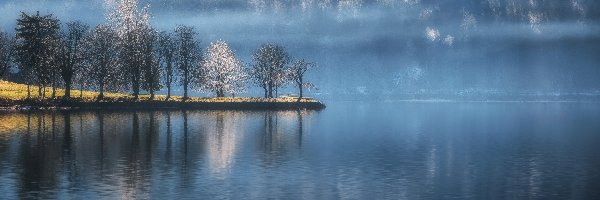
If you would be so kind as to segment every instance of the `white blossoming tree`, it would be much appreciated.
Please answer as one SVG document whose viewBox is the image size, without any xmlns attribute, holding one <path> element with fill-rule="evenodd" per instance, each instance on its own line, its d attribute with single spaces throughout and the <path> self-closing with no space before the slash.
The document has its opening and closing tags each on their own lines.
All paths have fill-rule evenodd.
<svg viewBox="0 0 600 200">
<path fill-rule="evenodd" d="M 226 92 L 234 94 L 244 91 L 244 84 L 246 77 L 242 63 L 236 58 L 235 54 L 228 44 L 221 40 L 211 43 L 206 52 L 201 75 L 202 82 L 201 87 L 203 90 L 216 93 L 217 97 L 224 97 Z"/>
</svg>

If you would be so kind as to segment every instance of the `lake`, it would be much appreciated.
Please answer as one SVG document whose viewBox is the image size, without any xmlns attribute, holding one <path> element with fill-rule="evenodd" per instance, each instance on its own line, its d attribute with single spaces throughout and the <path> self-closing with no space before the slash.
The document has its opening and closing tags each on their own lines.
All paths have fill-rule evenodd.
<svg viewBox="0 0 600 200">
<path fill-rule="evenodd" d="M 336 101 L 327 103 L 327 108 L 321 111 L 152 111 L 124 112 L 108 111 L 2 112 L 0 119 L 0 198 L 59 198 L 92 199 L 144 198 L 165 199 L 181 198 L 206 199 L 527 199 L 600 199 L 600 103 L 434 102 L 364 102 Z"/>
</svg>

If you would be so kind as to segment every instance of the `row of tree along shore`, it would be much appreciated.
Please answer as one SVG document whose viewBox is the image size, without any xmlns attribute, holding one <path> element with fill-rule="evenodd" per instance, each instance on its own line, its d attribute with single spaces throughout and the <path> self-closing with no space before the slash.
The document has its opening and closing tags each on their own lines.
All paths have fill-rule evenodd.
<svg viewBox="0 0 600 200">
<path fill-rule="evenodd" d="M 107 22 L 92 28 L 81 21 L 73 21 L 63 24 L 52 14 L 46 15 L 22 13 L 17 20 L 16 33 L 14 37 L 6 33 L 0 32 L 0 77 L 9 74 L 11 79 L 27 84 L 27 99 L 31 98 L 32 86 L 37 86 L 39 95 L 42 100 L 46 98 L 46 88 L 53 89 L 49 98 L 56 99 L 56 88 L 64 88 L 63 101 L 71 98 L 71 88 L 77 88 L 81 91 L 94 90 L 98 92 L 97 101 L 103 100 L 106 92 L 130 92 L 136 102 L 142 90 L 150 94 L 150 100 L 154 100 L 155 92 L 167 88 L 166 100 L 170 100 L 172 87 L 181 86 L 184 90 L 182 101 L 189 100 L 188 91 L 193 90 L 213 93 L 218 97 L 244 92 L 251 84 L 263 89 L 265 98 L 277 97 L 278 90 L 287 84 L 292 84 L 298 89 L 300 102 L 303 95 L 303 88 L 316 88 L 309 82 L 305 81 L 305 73 L 316 65 L 301 59 L 292 59 L 283 46 L 267 42 L 254 51 L 251 62 L 246 65 L 236 58 L 235 53 L 225 41 L 220 40 L 213 42 L 204 50 L 200 47 L 200 42 L 194 27 L 179 24 L 173 31 L 159 31 L 152 27 L 149 21 L 150 15 L 147 8 L 138 10 L 136 0 L 120 0 L 107 15 Z M 13 67 L 17 73 L 9 73 Z"/>
</svg>

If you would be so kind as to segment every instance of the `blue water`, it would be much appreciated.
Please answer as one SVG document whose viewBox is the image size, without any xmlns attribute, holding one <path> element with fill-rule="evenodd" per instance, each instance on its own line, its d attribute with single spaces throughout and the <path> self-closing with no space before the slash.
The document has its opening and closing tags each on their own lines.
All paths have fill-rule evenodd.
<svg viewBox="0 0 600 200">
<path fill-rule="evenodd" d="M 63 112 L 0 112 L 0 198 L 90 198 L 140 198 L 169 199 L 177 198 L 210 199 L 519 199 L 600 199 L 600 103 L 530 103 L 386 102 L 327 102 L 328 107 L 321 111 L 291 111 L 269 112 L 213 111 Z"/>
</svg>

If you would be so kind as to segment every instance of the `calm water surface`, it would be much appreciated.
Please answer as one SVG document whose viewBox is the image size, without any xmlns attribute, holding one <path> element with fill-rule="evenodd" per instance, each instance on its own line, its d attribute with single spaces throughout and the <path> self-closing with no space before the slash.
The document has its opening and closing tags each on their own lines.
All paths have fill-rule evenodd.
<svg viewBox="0 0 600 200">
<path fill-rule="evenodd" d="M 600 104 L 590 103 L 420 103 L 392 102 L 330 102 L 327 109 L 319 112 L 309 111 L 260 112 L 222 111 L 66 112 L 0 113 L 0 198 L 110 198 L 125 198 L 294 199 L 506 199 L 596 199 L 600 198 Z"/>
</svg>

